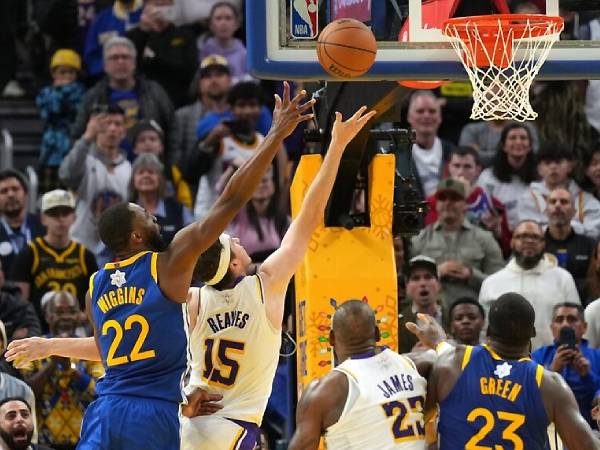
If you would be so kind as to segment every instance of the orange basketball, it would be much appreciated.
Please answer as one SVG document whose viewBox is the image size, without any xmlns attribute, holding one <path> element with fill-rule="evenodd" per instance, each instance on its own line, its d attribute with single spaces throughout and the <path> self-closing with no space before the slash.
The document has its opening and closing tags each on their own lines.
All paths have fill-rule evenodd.
<svg viewBox="0 0 600 450">
<path fill-rule="evenodd" d="M 319 62 L 328 73 L 337 78 L 352 78 L 357 77 L 367 72 L 374 62 L 377 51 L 377 45 L 375 37 L 369 28 L 361 22 L 354 19 L 344 18 L 330 23 L 320 33 L 317 44 L 317 53 Z"/>
</svg>

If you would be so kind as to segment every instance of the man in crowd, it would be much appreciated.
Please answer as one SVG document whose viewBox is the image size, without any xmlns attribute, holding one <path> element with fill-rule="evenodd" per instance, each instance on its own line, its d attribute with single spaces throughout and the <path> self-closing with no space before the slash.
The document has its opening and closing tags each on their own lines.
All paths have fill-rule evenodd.
<svg viewBox="0 0 600 450">
<path fill-rule="evenodd" d="M 573 277 L 564 269 L 547 260 L 544 256 L 545 239 L 541 225 L 534 221 L 529 220 L 519 223 L 514 230 L 511 245 L 514 256 L 503 269 L 490 276 L 483 282 L 479 296 L 479 301 L 487 312 L 493 301 L 503 294 L 509 292 L 515 292 L 520 294 L 530 302 L 535 310 L 535 321 L 536 335 L 531 341 L 534 349 L 544 345 L 550 345 L 553 341 L 548 325 L 552 320 L 554 305 L 565 302 L 580 304 L 579 298 Z"/>
<path fill-rule="evenodd" d="M 12 450 L 53 450 L 43 445 L 32 443 L 35 435 L 35 410 L 28 400 L 21 396 L 13 396 L 0 399 L 0 445 L 3 449 Z"/>
<path fill-rule="evenodd" d="M 87 292 L 89 276 L 97 270 L 97 266 L 94 255 L 80 243 L 72 240 L 69 235 L 70 230 L 75 220 L 75 202 L 71 194 L 63 190 L 54 190 L 43 195 L 41 203 L 41 219 L 47 231 L 45 236 L 34 239 L 18 255 L 13 265 L 11 278 L 17 283 L 22 293 L 22 298 L 34 306 L 41 322 L 44 334 L 48 332 L 48 325 L 41 307 L 41 301 L 44 294 L 49 291 L 66 290 L 76 297 L 83 311 L 85 303 L 85 293 Z"/>
<path fill-rule="evenodd" d="M 479 302 L 475 299 L 468 297 L 463 297 L 456 300 L 450 308 L 449 315 L 449 331 L 455 342 L 459 344 L 468 345 L 479 345 L 482 330 L 485 324 L 485 311 Z"/>
<path fill-rule="evenodd" d="M 592 402 L 596 393 L 600 388 L 600 349 L 592 349 L 588 347 L 588 341 L 582 338 L 587 326 L 581 305 L 574 303 L 559 303 L 553 307 L 552 321 L 550 327 L 554 340 L 553 344 L 538 349 L 532 353 L 532 359 L 547 368 L 560 374 L 572 390 L 578 403 L 581 414 L 593 428 L 597 427 L 591 416 Z M 571 330 L 570 339 L 566 338 L 567 334 L 563 334 L 565 330 Z"/>
<path fill-rule="evenodd" d="M 423 313 L 434 317 L 442 326 L 447 318 L 447 309 L 440 303 L 438 303 L 438 296 L 441 286 L 438 277 L 438 269 L 435 260 L 426 256 L 419 255 L 410 259 L 406 269 L 406 294 L 407 298 L 401 311 L 398 327 L 399 347 L 399 353 L 406 353 L 411 352 L 413 348 L 418 341 L 414 334 L 410 333 L 404 325 L 408 322 L 415 322 L 417 313 Z"/>
<path fill-rule="evenodd" d="M 104 372 L 101 363 L 53 356 L 42 360 L 35 361 L 22 370 L 28 383 L 32 387 L 37 399 L 39 438 L 40 442 L 51 446 L 55 445 L 64 448 L 74 448 L 78 441 L 83 417 L 87 407 L 95 398 L 95 382 Z M 79 304 L 76 298 L 66 291 L 49 292 L 45 298 L 46 302 L 43 306 L 50 331 L 48 337 L 74 337 L 79 320 Z"/>
<path fill-rule="evenodd" d="M 449 178 L 440 182 L 436 192 L 436 208 L 438 215 L 438 220 L 421 231 L 421 233 L 412 239 L 412 255 L 420 254 L 428 256 L 434 259 L 438 265 L 438 275 L 442 283 L 445 305 L 450 306 L 456 298 L 467 296 L 477 297 L 482 282 L 487 276 L 502 268 L 504 263 L 500 248 L 491 233 L 472 224 L 465 218 L 466 200 L 464 184 L 460 181 Z"/>
<path fill-rule="evenodd" d="M 75 144 L 60 166 L 59 175 L 63 183 L 77 194 L 76 215 L 70 236 L 97 255 L 102 252 L 97 228 L 99 218 L 103 211 L 113 204 L 121 202 L 127 198 L 127 189 L 131 174 L 131 165 L 119 145 L 125 136 L 125 113 L 119 106 L 111 104 L 90 117 L 84 134 Z"/>
<path fill-rule="evenodd" d="M 44 234 L 44 229 L 37 216 L 28 212 L 28 186 L 24 176 L 18 171 L 11 169 L 6 169 L 0 172 L 0 260 L 5 273 L 10 274 L 11 266 L 15 257 L 28 241 Z"/>
<path fill-rule="evenodd" d="M 574 153 L 563 145 L 559 143 L 553 143 L 541 148 L 537 155 L 538 171 L 543 180 L 530 183 L 530 189 L 519 198 L 518 207 L 518 217 L 520 221 L 528 219 L 536 221 L 543 225 L 547 225 L 547 218 L 544 213 L 546 208 L 546 199 L 554 189 L 563 188 L 569 191 L 574 201 L 575 214 L 571 221 L 571 225 L 575 231 L 595 239 L 600 235 L 600 202 L 591 194 L 582 190 L 572 178 L 571 175 L 575 165 Z"/>
<path fill-rule="evenodd" d="M 546 199 L 545 214 L 547 218 L 548 226 L 545 233 L 546 244 L 545 251 L 554 255 L 559 266 L 565 268 L 574 278 L 580 298 L 585 305 L 587 299 L 585 291 L 586 278 L 589 266 L 593 256 L 594 248 L 594 240 L 589 237 L 574 230 L 571 222 L 575 215 L 575 208 L 571 194 L 566 188 L 557 188 L 552 190 Z"/>
<path fill-rule="evenodd" d="M 163 88 L 155 81 L 135 76 L 137 52 L 134 45 L 129 39 L 122 37 L 113 37 L 104 44 L 104 69 L 106 76 L 90 89 L 84 97 L 72 130 L 73 136 L 78 139 L 84 134 L 91 115 L 99 105 L 118 104 L 125 113 L 127 130 L 131 129 L 139 119 L 153 119 L 160 125 L 168 138 L 171 129 L 174 113 L 172 103 Z"/>
</svg>

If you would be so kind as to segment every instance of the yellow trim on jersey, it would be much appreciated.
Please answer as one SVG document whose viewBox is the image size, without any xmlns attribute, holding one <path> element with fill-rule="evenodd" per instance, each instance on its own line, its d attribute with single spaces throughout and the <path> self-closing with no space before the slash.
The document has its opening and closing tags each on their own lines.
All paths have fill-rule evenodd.
<svg viewBox="0 0 600 450">
<path fill-rule="evenodd" d="M 39 265 L 39 252 L 37 248 L 34 243 L 30 241 L 26 244 L 29 245 L 32 250 L 33 254 L 33 260 L 31 270 L 31 274 L 33 275 L 37 269 Z"/>
<path fill-rule="evenodd" d="M 264 299 L 262 286 L 262 282 L 259 275 L 257 274 L 256 273 L 255 277 L 257 284 L 258 295 L 262 303 L 264 304 Z"/>
<path fill-rule="evenodd" d="M 93 294 L 93 284 L 95 277 L 98 272 L 96 271 L 90 276 L 89 280 L 89 284 L 88 291 L 91 298 Z"/>
<path fill-rule="evenodd" d="M 104 268 L 108 270 L 113 269 L 124 267 L 133 264 L 138 259 L 148 253 L 150 253 L 150 251 L 142 251 L 122 261 L 117 262 L 107 263 L 105 264 Z"/>
<path fill-rule="evenodd" d="M 537 365 L 536 370 L 536 382 L 539 388 L 540 386 L 541 388 L 542 379 L 544 371 L 544 366 L 540 365 Z"/>
<path fill-rule="evenodd" d="M 251 144 L 247 144 L 239 140 L 234 136 L 229 136 L 230 139 L 238 146 L 242 149 L 247 150 L 256 150 L 259 146 L 262 141 L 261 140 L 261 136 L 258 132 L 254 132 L 254 140 Z"/>
<path fill-rule="evenodd" d="M 238 433 L 235 438 L 229 450 L 234 450 L 238 448 L 240 443 L 246 435 L 247 431 L 245 428 L 241 427 L 242 428 Z"/>
<path fill-rule="evenodd" d="M 473 350 L 473 346 L 466 346 L 461 366 L 461 370 L 464 370 L 465 368 L 468 364 L 470 360 L 472 351 Z"/>
<path fill-rule="evenodd" d="M 82 245 L 80 245 L 79 250 L 79 256 L 80 264 L 82 268 L 84 275 L 86 275 L 88 274 L 88 270 L 87 266 L 85 262 L 85 247 Z"/>
<path fill-rule="evenodd" d="M 35 241 L 43 250 L 49 254 L 55 259 L 57 263 L 63 263 L 67 256 L 71 254 L 77 245 L 78 242 L 72 241 L 67 248 L 63 250 L 60 254 L 53 249 L 48 246 L 41 237 L 37 237 Z"/>
<path fill-rule="evenodd" d="M 410 359 L 402 355 L 399 355 L 401 360 L 406 367 L 412 370 L 416 370 L 416 366 L 415 366 L 413 361 Z"/>
<path fill-rule="evenodd" d="M 505 360 L 500 356 L 492 349 L 486 344 L 482 344 L 483 347 L 489 352 L 493 359 L 501 361 Z M 517 360 L 519 362 L 530 361 L 532 360 L 528 357 L 523 357 Z"/>
<path fill-rule="evenodd" d="M 151 258 L 151 275 L 157 285 L 158 283 L 157 262 L 157 259 L 158 253 L 154 252 L 153 251 Z"/>
</svg>

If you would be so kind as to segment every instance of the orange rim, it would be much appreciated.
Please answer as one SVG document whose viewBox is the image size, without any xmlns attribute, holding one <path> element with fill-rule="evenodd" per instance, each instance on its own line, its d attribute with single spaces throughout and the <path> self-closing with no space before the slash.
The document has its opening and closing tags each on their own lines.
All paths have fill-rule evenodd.
<svg viewBox="0 0 600 450">
<path fill-rule="evenodd" d="M 435 89 L 441 86 L 451 83 L 451 81 L 447 80 L 426 81 L 416 80 L 402 80 L 397 83 L 403 86 L 414 89 Z"/>
</svg>

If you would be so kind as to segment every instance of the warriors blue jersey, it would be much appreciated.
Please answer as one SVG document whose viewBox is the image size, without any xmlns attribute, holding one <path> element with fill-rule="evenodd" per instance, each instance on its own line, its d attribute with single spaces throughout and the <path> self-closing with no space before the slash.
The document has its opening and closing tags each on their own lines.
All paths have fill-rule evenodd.
<svg viewBox="0 0 600 450">
<path fill-rule="evenodd" d="M 102 359 L 106 373 L 97 383 L 96 391 L 100 396 L 109 394 L 128 395 L 178 402 L 182 400 L 182 378 L 187 362 L 187 338 L 181 305 L 170 300 L 163 294 L 158 285 L 156 262 L 158 253 L 142 252 L 120 262 L 107 264 L 90 278 L 90 294 L 92 298 L 92 316 L 96 328 Z"/>
<path fill-rule="evenodd" d="M 440 439 L 440 450 L 484 449 L 483 448 L 511 450 L 542 450 L 547 448 L 547 429 L 549 422 L 539 390 L 542 381 L 543 367 L 526 358 L 518 360 L 504 360 L 487 346 L 466 347 L 462 367 L 463 371 L 453 389 L 440 405 L 440 416 L 438 428 Z"/>
</svg>

